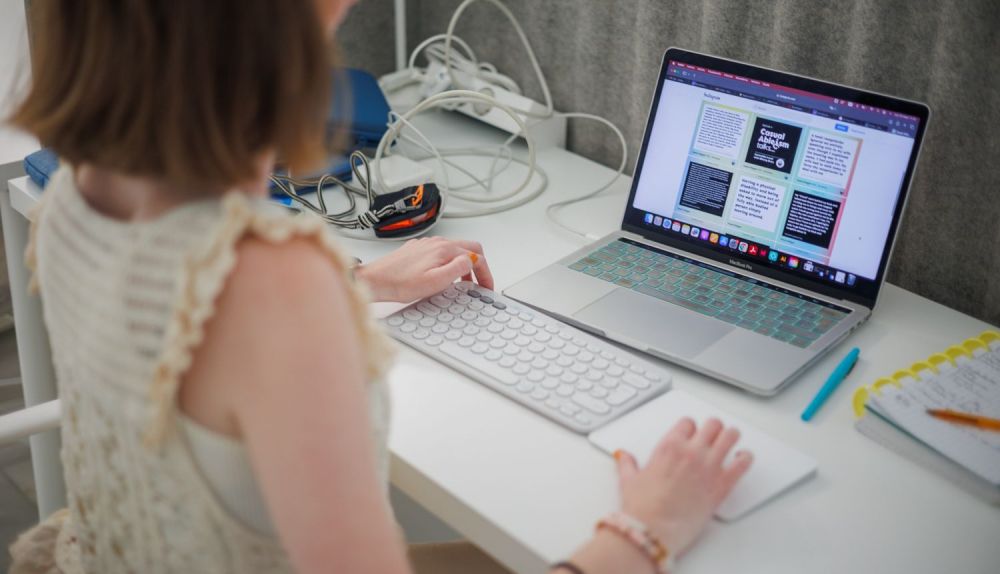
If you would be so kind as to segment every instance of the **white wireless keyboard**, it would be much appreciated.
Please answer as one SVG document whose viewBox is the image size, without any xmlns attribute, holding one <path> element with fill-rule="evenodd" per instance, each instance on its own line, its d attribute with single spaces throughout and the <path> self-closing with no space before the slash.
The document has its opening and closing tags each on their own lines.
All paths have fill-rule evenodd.
<svg viewBox="0 0 1000 574">
<path fill-rule="evenodd" d="M 567 324 L 537 312 L 515 301 L 469 282 L 455 284 L 439 294 L 413 304 L 386 318 L 384 322 L 393 337 L 510 398 L 577 432 L 588 433 L 671 387 L 671 376 L 668 372 Z"/>
</svg>

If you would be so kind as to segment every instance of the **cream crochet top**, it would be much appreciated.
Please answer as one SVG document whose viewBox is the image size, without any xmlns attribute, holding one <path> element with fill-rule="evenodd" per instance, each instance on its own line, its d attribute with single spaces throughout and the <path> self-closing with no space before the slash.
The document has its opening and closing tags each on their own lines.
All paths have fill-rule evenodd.
<svg viewBox="0 0 1000 574">
<path fill-rule="evenodd" d="M 62 452 L 69 507 L 25 535 L 14 545 L 15 572 L 162 573 L 227 572 L 250 573 L 291 572 L 286 556 L 276 539 L 249 527 L 227 510 L 192 453 L 189 433 L 181 432 L 176 401 L 178 383 L 203 335 L 202 329 L 236 260 L 235 243 L 250 234 L 277 243 L 296 236 L 311 239 L 329 255 L 330 263 L 345 274 L 348 266 L 324 224 L 316 217 L 295 215 L 233 191 L 221 198 L 190 202 L 148 222 L 125 223 L 105 217 L 89 207 L 76 188 L 71 169 L 64 166 L 52 177 L 34 222 L 28 258 L 41 292 L 62 405 Z M 365 345 L 371 416 L 383 482 L 387 479 L 387 391 L 381 376 L 392 349 L 367 312 L 367 296 L 356 287 L 350 291 L 354 316 L 345 318 Z"/>
</svg>

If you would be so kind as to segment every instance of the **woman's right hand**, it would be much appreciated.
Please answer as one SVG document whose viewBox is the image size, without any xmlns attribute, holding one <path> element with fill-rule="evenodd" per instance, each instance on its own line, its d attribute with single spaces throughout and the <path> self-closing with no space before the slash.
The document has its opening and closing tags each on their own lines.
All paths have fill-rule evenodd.
<svg viewBox="0 0 1000 574">
<path fill-rule="evenodd" d="M 672 555 L 679 556 L 690 547 L 703 530 L 716 509 L 751 465 L 752 455 L 746 451 L 738 451 L 728 465 L 723 465 L 727 455 L 739 439 L 739 432 L 733 428 L 724 428 L 718 419 L 710 419 L 698 429 L 691 419 L 685 418 L 678 422 L 660 441 L 646 466 L 640 470 L 632 454 L 617 450 L 615 457 L 618 465 L 623 511 L 643 522 L 660 540 Z"/>
</svg>

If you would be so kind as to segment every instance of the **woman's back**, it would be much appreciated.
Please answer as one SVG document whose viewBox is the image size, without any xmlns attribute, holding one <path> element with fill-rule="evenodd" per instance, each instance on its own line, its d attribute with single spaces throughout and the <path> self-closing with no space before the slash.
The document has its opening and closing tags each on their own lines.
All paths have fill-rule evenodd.
<svg viewBox="0 0 1000 574">
<path fill-rule="evenodd" d="M 52 179 L 36 224 L 35 259 L 64 411 L 63 454 L 71 518 L 61 534 L 62 564 L 68 572 L 77 553 L 86 572 L 138 571 L 145 572 L 225 571 L 265 572 L 290 570 L 283 550 L 275 540 L 242 524 L 219 495 L 224 488 L 217 471 L 207 478 L 193 455 L 189 437 L 176 426 L 178 385 L 203 337 L 203 328 L 235 262 L 237 241 L 251 233 L 277 242 L 296 235 L 313 236 L 339 262 L 318 221 L 273 212 L 261 203 L 237 194 L 186 203 L 149 222 L 125 223 L 102 216 L 89 207 L 75 187 L 72 171 L 64 168 Z M 382 383 L 368 385 L 382 480 L 385 476 L 385 401 Z M 374 331 L 366 331 L 363 320 L 359 328 L 367 349 L 384 344 Z"/>
</svg>

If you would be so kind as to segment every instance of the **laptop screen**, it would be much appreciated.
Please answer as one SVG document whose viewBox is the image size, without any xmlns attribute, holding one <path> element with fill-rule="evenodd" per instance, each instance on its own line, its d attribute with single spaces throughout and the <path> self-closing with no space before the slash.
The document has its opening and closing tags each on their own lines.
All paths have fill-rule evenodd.
<svg viewBox="0 0 1000 574">
<path fill-rule="evenodd" d="M 875 300 L 927 115 L 922 105 L 671 49 L 666 56 L 632 190 L 624 227 L 675 245 L 720 257 L 731 264 L 854 300 Z"/>
</svg>

